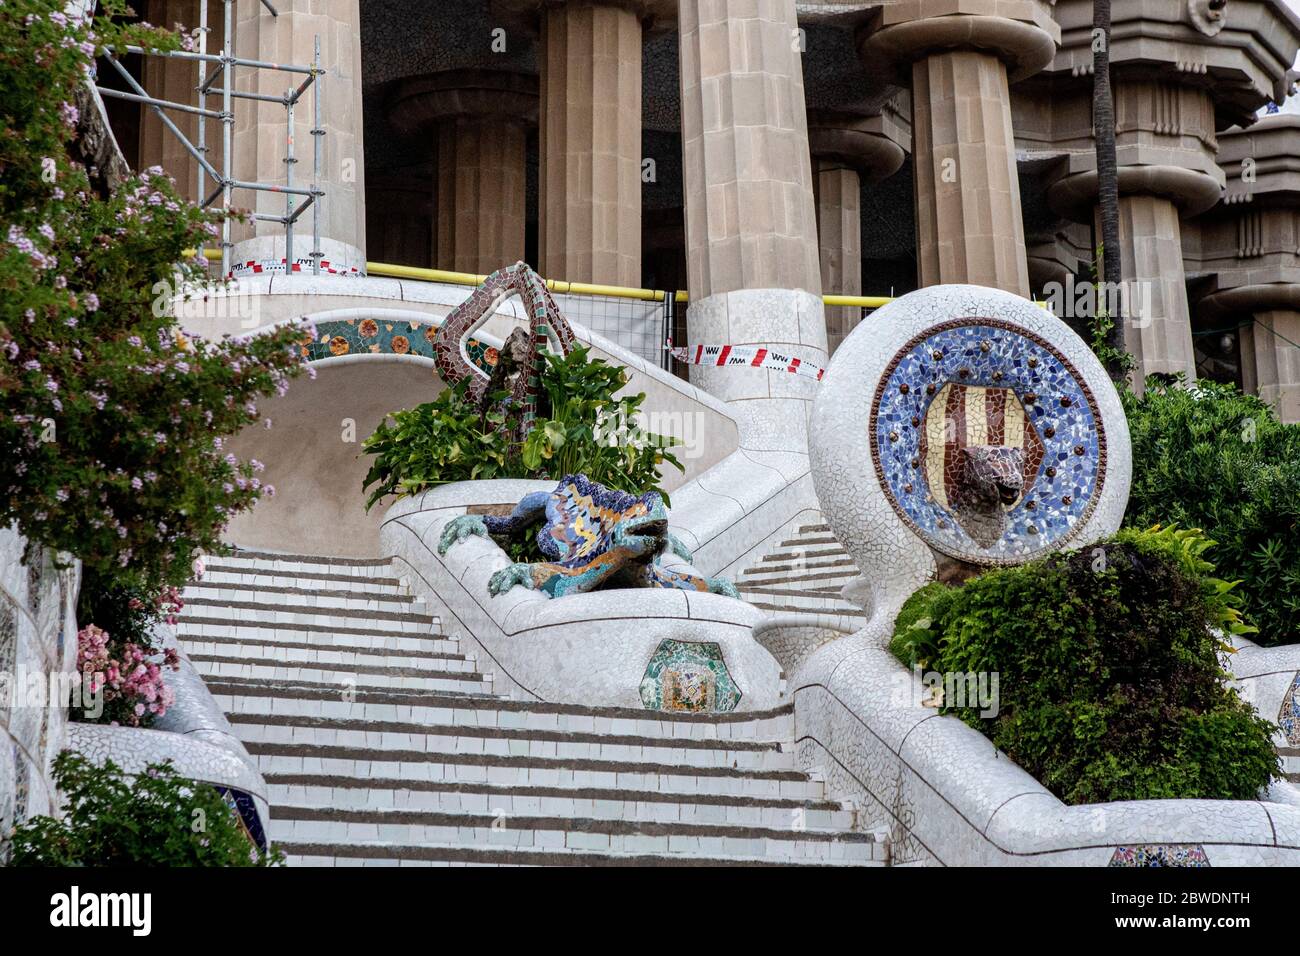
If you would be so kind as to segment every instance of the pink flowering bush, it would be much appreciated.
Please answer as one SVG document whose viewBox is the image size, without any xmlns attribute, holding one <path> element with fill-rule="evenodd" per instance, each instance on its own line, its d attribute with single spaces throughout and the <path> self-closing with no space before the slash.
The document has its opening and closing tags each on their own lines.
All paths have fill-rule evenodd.
<svg viewBox="0 0 1300 956">
<path fill-rule="evenodd" d="M 90 697 L 102 695 L 103 708 L 95 718 L 90 709 L 73 710 L 72 717 L 116 726 L 147 727 L 174 703 L 173 691 L 164 683 L 163 668 L 179 669 L 179 660 L 174 649 L 159 651 L 128 641 L 116 641 L 105 631 L 94 625 L 89 625 L 78 632 L 77 670 L 83 677 L 83 704 L 90 704 Z"/>
<path fill-rule="evenodd" d="M 216 234 L 217 217 L 179 198 L 170 180 L 155 167 L 105 195 L 71 153 L 88 117 L 79 115 L 76 92 L 93 70 L 95 48 L 128 44 L 174 49 L 181 41 L 166 31 L 111 21 L 126 10 L 121 0 L 102 0 L 94 25 L 71 20 L 50 0 L 5 0 L 0 12 L 0 247 L 0 527 L 14 522 L 28 539 L 74 555 L 103 580 L 152 588 L 185 582 L 197 553 L 221 551 L 220 536 L 232 516 L 274 491 L 259 478 L 260 464 L 238 459 L 223 448 L 223 438 L 260 419 L 256 400 L 283 391 L 299 367 L 301 329 L 210 343 L 185 333 L 161 306 L 158 290 L 202 279 L 202 265 L 184 253 Z"/>
</svg>

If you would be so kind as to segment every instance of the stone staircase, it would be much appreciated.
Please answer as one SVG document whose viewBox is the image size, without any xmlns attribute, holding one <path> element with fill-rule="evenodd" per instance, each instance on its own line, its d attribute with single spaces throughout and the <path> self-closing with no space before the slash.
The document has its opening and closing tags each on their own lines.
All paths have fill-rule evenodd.
<svg viewBox="0 0 1300 956">
<path fill-rule="evenodd" d="M 756 607 L 770 614 L 806 613 L 839 615 L 854 620 L 866 620 L 864 610 L 840 598 L 840 590 L 859 574 L 854 560 L 832 535 L 829 524 L 813 524 L 799 527 L 794 537 L 780 542 L 777 548 L 743 571 L 737 585 L 741 596 Z"/>
<path fill-rule="evenodd" d="M 823 784 L 795 768 L 791 708 L 756 714 L 696 715 L 506 700 L 493 694 L 493 679 L 446 637 L 423 603 L 411 597 L 388 562 L 244 552 L 211 560 L 203 580 L 187 588 L 178 632 L 181 643 L 264 775 L 271 804 L 270 837 L 294 864 L 316 865 L 883 865 L 888 845 L 854 828 L 853 811 L 827 798 Z"/>
</svg>

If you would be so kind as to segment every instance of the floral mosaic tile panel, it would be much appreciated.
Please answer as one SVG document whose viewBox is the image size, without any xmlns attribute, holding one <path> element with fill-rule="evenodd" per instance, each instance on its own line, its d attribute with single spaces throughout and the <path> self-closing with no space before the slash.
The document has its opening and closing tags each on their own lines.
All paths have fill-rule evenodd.
<svg viewBox="0 0 1300 956">
<path fill-rule="evenodd" d="M 1105 433 L 1094 398 L 1077 370 L 1055 347 L 1031 334 L 995 319 L 972 318 L 946 323 L 913 339 L 895 356 L 878 386 L 871 417 L 871 438 L 877 473 L 895 510 L 929 545 L 955 558 L 982 564 L 1018 563 L 1060 545 L 1087 520 L 1101 492 L 1105 467 Z M 963 449 L 994 445 L 1016 450 L 1024 464 L 1024 480 L 1019 498 L 1006 507 L 1002 532 L 986 545 L 978 542 L 963 527 L 951 507 L 954 478 Z"/>
<path fill-rule="evenodd" d="M 1109 863 L 1109 867 L 1173 867 L 1202 868 L 1211 866 L 1202 845 L 1158 844 L 1117 848 Z"/>
<path fill-rule="evenodd" d="M 1283 700 L 1278 719 L 1278 723 L 1286 739 L 1290 745 L 1300 747 L 1300 673 L 1297 673 Z"/>
<path fill-rule="evenodd" d="M 315 337 L 309 340 L 305 336 L 302 345 L 303 358 L 313 360 L 353 354 L 409 354 L 435 359 L 434 342 L 438 326 L 414 321 L 393 321 L 367 318 L 317 322 Z M 489 375 L 498 360 L 498 350 L 470 337 L 465 343 L 469 360 Z"/>
<path fill-rule="evenodd" d="M 743 694 L 734 683 L 724 661 L 720 646 L 716 643 L 695 643 L 664 639 L 651 657 L 640 685 L 640 697 L 646 709 L 682 712 L 728 712 L 734 710 Z"/>
</svg>

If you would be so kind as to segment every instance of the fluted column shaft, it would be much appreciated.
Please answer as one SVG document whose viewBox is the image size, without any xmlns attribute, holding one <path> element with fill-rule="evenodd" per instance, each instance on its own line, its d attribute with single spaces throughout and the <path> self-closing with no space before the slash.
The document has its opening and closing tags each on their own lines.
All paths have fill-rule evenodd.
<svg viewBox="0 0 1300 956">
<path fill-rule="evenodd" d="M 815 184 L 817 203 L 818 233 L 822 288 L 829 293 L 844 295 L 860 295 L 862 291 L 860 184 L 859 172 L 835 160 L 819 160 L 817 164 Z M 832 353 L 861 319 L 862 310 L 856 307 L 838 306 L 826 308 L 828 353 Z"/>
<path fill-rule="evenodd" d="M 1241 341 L 1243 372 L 1249 364 L 1253 380 L 1253 389 L 1262 400 L 1275 407 L 1281 420 L 1290 423 L 1300 423 L 1300 346 L 1300 309 L 1263 311 L 1255 314 L 1255 323 L 1249 336 L 1243 336 Z M 1248 391 L 1252 384 L 1243 383 Z M 1251 353 L 1248 360 L 1246 352 L 1249 347 Z"/>
<path fill-rule="evenodd" d="M 1006 66 L 997 57 L 981 52 L 959 50 L 928 55 L 913 64 L 913 126 L 919 281 L 922 286 L 944 283 L 972 283 L 1028 295 L 1029 287 Z"/>
<path fill-rule="evenodd" d="M 235 33 L 235 55 L 277 63 L 312 64 L 315 37 L 320 36 L 321 64 L 326 74 L 321 79 L 323 143 L 320 182 L 325 194 L 321 208 L 322 250 L 332 269 L 365 271 L 364 169 L 361 98 L 362 92 L 359 0 L 277 0 L 278 17 L 272 16 L 258 0 L 238 0 Z M 234 141 L 235 179 L 283 185 L 286 179 L 286 115 L 280 104 L 236 100 Z M 234 261 L 284 257 L 284 228 L 277 223 L 259 222 L 238 230 Z M 293 130 L 295 149 L 294 185 L 307 186 L 312 180 L 313 128 L 312 92 L 308 91 L 296 105 Z M 279 97 L 302 82 L 302 75 L 240 67 L 237 72 L 237 89 Z M 267 215 L 284 216 L 286 209 L 285 196 L 277 193 L 236 191 L 235 204 Z M 311 251 L 312 211 L 308 210 L 296 223 L 294 257 L 302 263 Z M 222 4 L 215 3 L 217 17 Z"/>
<path fill-rule="evenodd" d="M 524 259 L 526 190 L 526 131 L 523 124 L 461 116 L 441 123 L 438 133 L 438 171 L 436 183 L 435 261 L 438 268 L 483 275 Z"/>
<path fill-rule="evenodd" d="M 826 326 L 820 297 L 821 281 L 800 51 L 791 38 L 797 35 L 794 1 L 700 0 L 679 5 L 681 88 L 688 275 L 691 304 L 687 320 L 692 343 L 760 346 L 789 354 L 811 364 L 825 364 Z M 744 448 L 801 452 L 806 446 L 806 421 L 817 383 L 809 378 L 766 369 L 696 367 L 690 380 L 734 405 Z"/>
<path fill-rule="evenodd" d="M 589 1 L 544 8 L 541 21 L 540 214 L 540 257 L 543 274 L 553 278 L 636 287 L 641 283 L 641 95 L 642 24 L 635 11 L 626 6 Z"/>
<path fill-rule="evenodd" d="M 1196 380 L 1196 368 L 1191 336 L 1190 313 L 1184 277 L 1179 210 L 1171 200 L 1151 195 L 1122 195 L 1119 202 L 1121 258 L 1124 277 L 1125 347 L 1137 362 L 1136 387 L 1141 388 L 1140 379 L 1151 373 L 1184 373 L 1188 381 Z"/>
</svg>

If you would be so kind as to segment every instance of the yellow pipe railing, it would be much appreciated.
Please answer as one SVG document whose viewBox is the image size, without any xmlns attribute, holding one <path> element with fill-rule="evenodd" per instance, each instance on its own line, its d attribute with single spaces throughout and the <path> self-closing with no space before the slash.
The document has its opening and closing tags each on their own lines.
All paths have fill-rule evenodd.
<svg viewBox="0 0 1300 956">
<path fill-rule="evenodd" d="M 368 262 L 366 268 L 368 275 L 468 286 L 480 286 L 489 276 L 388 263 Z M 665 301 L 666 291 L 546 279 L 547 288 L 555 293 L 623 298 L 659 302 Z M 880 308 L 893 301 L 894 297 L 826 294 L 821 297 L 825 306 L 839 307 Z M 689 302 L 688 293 L 682 289 L 674 292 L 674 301 L 680 303 Z M 204 256 L 209 260 L 220 260 L 220 254 L 218 250 L 204 249 Z M 1036 305 L 1046 308 L 1046 302 L 1035 301 Z M 188 250 L 187 255 L 193 256 L 195 250 Z"/>
<path fill-rule="evenodd" d="M 480 286 L 488 276 L 388 263 L 368 262 L 366 266 L 367 275 L 469 286 Z M 546 286 L 554 293 L 614 297 L 646 301 L 663 302 L 667 295 L 665 291 L 547 279 Z M 872 296 L 822 295 L 824 305 L 869 308 L 879 308 L 894 300 L 890 297 Z M 685 289 L 674 292 L 674 302 L 685 303 L 690 300 Z M 221 258 L 218 250 L 204 249 L 205 258 L 213 261 Z"/>
</svg>

